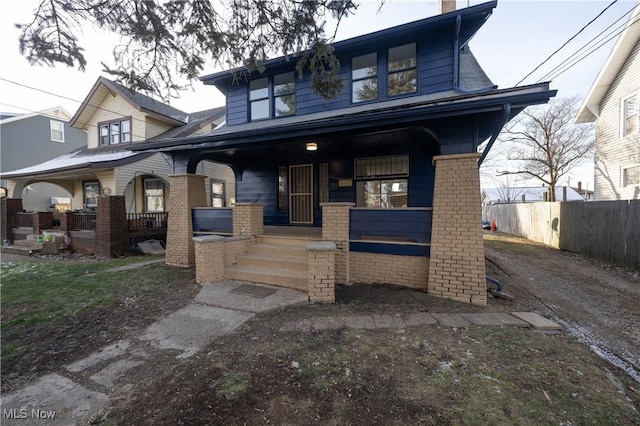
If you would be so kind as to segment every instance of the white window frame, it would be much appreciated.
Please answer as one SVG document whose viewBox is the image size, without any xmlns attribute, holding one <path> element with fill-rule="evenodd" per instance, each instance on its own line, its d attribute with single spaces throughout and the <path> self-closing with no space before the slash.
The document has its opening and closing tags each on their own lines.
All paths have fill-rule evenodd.
<svg viewBox="0 0 640 426">
<path fill-rule="evenodd" d="M 620 173 L 621 187 L 623 188 L 634 187 L 640 185 L 635 183 L 629 184 L 627 182 L 627 172 L 629 169 L 640 168 L 640 163 L 635 163 L 637 164 L 632 164 L 626 165 L 621 167 L 621 175 Z"/>
<path fill-rule="evenodd" d="M 161 213 L 166 211 L 165 204 L 165 187 L 164 183 L 161 179 L 157 178 L 143 178 L 143 211 L 146 213 Z M 152 182 L 156 183 L 156 182 L 160 183 L 162 194 L 158 196 L 154 195 L 147 195 L 147 184 Z M 149 201 L 147 200 L 151 198 L 160 198 L 162 205 L 160 210 L 154 209 L 149 209 L 148 207 Z M 158 189 L 156 188 L 150 188 L 153 189 Z"/>
<path fill-rule="evenodd" d="M 620 138 L 631 137 L 640 134 L 640 93 L 632 93 L 622 98 L 621 97 L 620 110 Z M 626 102 L 635 97 L 636 99 L 636 127 L 635 132 L 629 133 L 631 134 L 626 134 Z"/>
<path fill-rule="evenodd" d="M 51 141 L 62 143 L 66 142 L 65 141 L 64 128 L 64 122 L 56 120 L 51 119 L 50 122 L 50 135 Z M 54 135 L 54 130 L 55 132 L 59 132 L 63 135 L 62 136 L 61 138 L 55 138 Z M 60 125 L 60 129 L 54 129 L 55 124 L 56 125 Z"/>
</svg>

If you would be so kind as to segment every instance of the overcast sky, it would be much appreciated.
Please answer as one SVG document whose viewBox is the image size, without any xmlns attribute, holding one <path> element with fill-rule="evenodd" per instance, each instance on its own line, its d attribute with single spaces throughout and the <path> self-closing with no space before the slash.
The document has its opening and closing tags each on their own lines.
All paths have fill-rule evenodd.
<svg viewBox="0 0 640 426">
<path fill-rule="evenodd" d="M 511 87 L 517 83 L 613 1 L 534 1 L 500 0 L 493 14 L 470 43 L 472 51 L 491 79 L 501 88 Z M 0 78 L 56 94 L 51 95 L 0 80 L 0 111 L 24 113 L 60 106 L 73 115 L 101 73 L 101 62 L 112 63 L 111 54 L 114 38 L 100 34 L 90 27 L 85 29 L 81 41 L 89 64 L 85 73 L 60 65 L 54 68 L 30 65 L 18 52 L 18 33 L 13 24 L 29 22 L 39 1 L 33 0 L 0 0 L 1 59 Z M 343 21 L 338 33 L 339 40 L 435 15 L 438 11 L 437 1 L 403 0 L 387 0 L 378 13 L 378 1 L 364 1 L 354 16 Z M 638 4 L 638 0 L 618 0 L 612 7 L 522 84 L 535 83 L 540 79 L 549 80 L 544 75 L 562 63 L 601 31 L 626 14 L 607 34 L 626 22 L 630 11 Z M 553 79 L 551 87 L 559 90 L 558 96 L 585 96 L 611 50 L 616 38 L 610 41 L 567 71 Z M 215 88 L 195 82 L 193 91 L 185 92 L 180 98 L 171 102 L 173 106 L 187 112 L 191 112 L 224 105 L 224 98 Z M 483 3 L 479 1 L 457 1 L 458 8 Z M 204 75 L 219 70 L 213 67 L 205 70 Z M 589 172 L 581 179 L 589 181 Z"/>
</svg>

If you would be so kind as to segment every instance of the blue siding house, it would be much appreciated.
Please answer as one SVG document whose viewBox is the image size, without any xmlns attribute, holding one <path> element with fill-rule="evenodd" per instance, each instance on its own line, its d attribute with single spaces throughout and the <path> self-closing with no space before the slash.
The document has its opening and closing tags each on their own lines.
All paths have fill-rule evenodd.
<svg viewBox="0 0 640 426">
<path fill-rule="evenodd" d="M 312 237 L 314 228 L 322 229 L 322 239 L 336 241 L 336 282 L 392 283 L 421 288 L 434 295 L 477 304 L 486 304 L 478 174 L 478 146 L 489 138 L 489 150 L 503 125 L 529 105 L 546 103 L 555 94 L 546 83 L 502 89 L 494 85 L 474 57 L 467 44 L 491 14 L 497 3 L 493 1 L 334 43 L 344 87 L 338 98 L 326 101 L 310 91 L 310 75 L 299 76 L 295 70 L 296 57 L 279 57 L 266 62 L 264 72 L 248 74 L 240 68 L 205 76 L 201 80 L 226 94 L 226 124 L 202 136 L 154 140 L 133 149 L 161 151 L 171 158 L 176 179 L 191 179 L 200 160 L 209 160 L 227 164 L 235 171 L 238 206 L 259 205 L 263 217 L 257 233 L 274 233 L 304 226 Z M 194 231 L 220 228 L 216 225 L 204 226 L 231 213 L 196 210 L 187 220 L 199 224 Z M 193 249 L 179 249 L 176 242 L 175 256 L 168 255 L 167 262 L 193 264 Z M 325 214 L 330 208 L 343 209 L 348 233 L 338 238 L 331 234 L 345 223 Z M 180 205 L 197 207 L 183 191 Z M 175 242 L 191 238 L 175 235 Z M 181 215 L 172 210 L 171 221 Z M 243 230 L 233 229 L 234 234 L 241 235 Z"/>
</svg>

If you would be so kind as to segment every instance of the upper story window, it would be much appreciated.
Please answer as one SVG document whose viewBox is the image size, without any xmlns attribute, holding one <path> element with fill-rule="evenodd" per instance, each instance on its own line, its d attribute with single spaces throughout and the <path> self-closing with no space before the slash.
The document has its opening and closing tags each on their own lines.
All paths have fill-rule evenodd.
<svg viewBox="0 0 640 426">
<path fill-rule="evenodd" d="M 253 121 L 295 114 L 296 109 L 295 92 L 295 76 L 294 71 L 276 75 L 271 78 L 266 77 L 250 81 L 249 86 L 250 116 L 250 120 Z"/>
<path fill-rule="evenodd" d="M 633 95 L 623 100 L 622 105 L 622 137 L 627 136 L 639 133 L 640 121 L 640 117 L 638 101 L 638 95 Z"/>
<path fill-rule="evenodd" d="M 119 119 L 101 123 L 98 124 L 99 140 L 99 145 L 103 146 L 106 145 L 131 142 L 131 118 L 126 118 L 124 119 Z"/>
<path fill-rule="evenodd" d="M 388 49 L 388 69 L 387 96 L 394 96 L 416 92 L 417 88 L 417 70 L 416 47 L 416 42 L 404 45 L 395 47 Z"/>
<path fill-rule="evenodd" d="M 352 58 L 352 102 L 355 103 L 365 101 L 376 100 L 378 97 L 378 85 L 377 56 L 376 52 Z"/>
<path fill-rule="evenodd" d="M 52 141 L 65 143 L 64 136 L 64 123 L 59 121 L 54 120 L 50 120 L 50 136 Z"/>
</svg>

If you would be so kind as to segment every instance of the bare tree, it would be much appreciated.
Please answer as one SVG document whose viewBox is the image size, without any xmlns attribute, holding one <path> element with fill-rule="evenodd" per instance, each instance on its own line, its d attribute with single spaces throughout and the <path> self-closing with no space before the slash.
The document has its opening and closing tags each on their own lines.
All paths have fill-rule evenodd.
<svg viewBox="0 0 640 426">
<path fill-rule="evenodd" d="M 206 65 L 223 65 L 230 68 L 244 67 L 245 72 L 262 71 L 266 60 L 275 54 L 291 55 L 297 52 L 305 52 L 295 58 L 296 68 L 300 75 L 307 69 L 311 74 L 311 89 L 325 99 L 336 98 L 344 86 L 338 75 L 340 64 L 334 53 L 331 44 L 341 20 L 356 11 L 358 4 L 351 0 L 227 0 L 171 1 L 161 2 L 133 0 L 41 0 L 30 22 L 16 25 L 21 31 L 19 39 L 19 51 L 32 63 L 52 65 L 63 64 L 84 70 L 86 61 L 80 41 L 83 29 L 87 24 L 121 35 L 121 42 L 112 50 L 116 67 L 112 69 L 103 63 L 104 70 L 132 89 L 160 95 L 166 100 L 177 95 L 184 87 L 174 82 L 175 74 L 185 76 L 189 82 L 198 77 Z M 325 28 L 329 16 L 338 21 L 332 34 L 326 35 Z M 241 73 L 236 78 L 247 77 Z"/>
<path fill-rule="evenodd" d="M 540 181 L 549 188 L 549 201 L 555 201 L 555 190 L 559 180 L 577 165 L 593 155 L 594 141 L 593 126 L 589 124 L 575 124 L 574 120 L 579 104 L 577 97 L 553 99 L 549 104 L 543 107 L 529 108 L 522 112 L 518 119 L 506 126 L 497 142 L 508 151 L 507 158 L 516 164 L 516 170 L 507 170 L 499 171 L 498 175 L 519 175 Z"/>
</svg>

